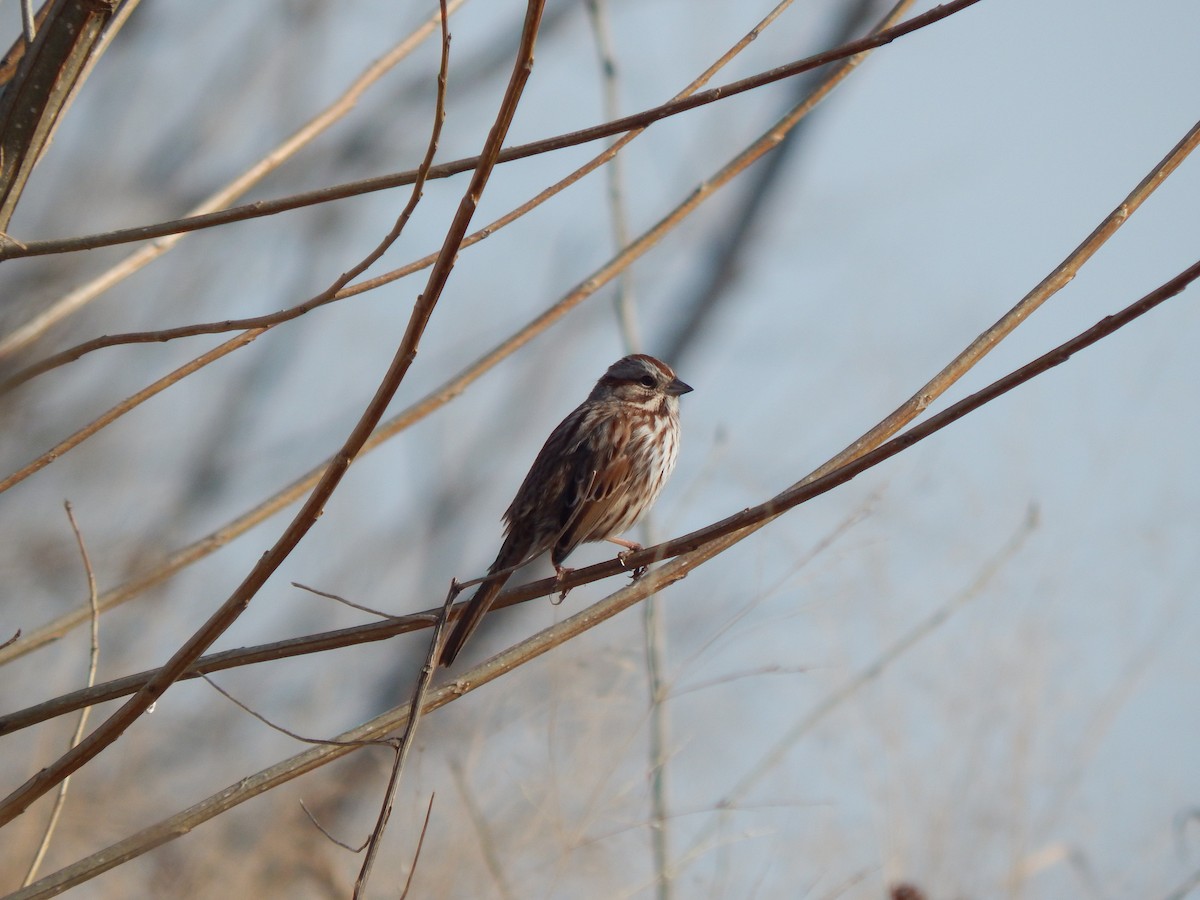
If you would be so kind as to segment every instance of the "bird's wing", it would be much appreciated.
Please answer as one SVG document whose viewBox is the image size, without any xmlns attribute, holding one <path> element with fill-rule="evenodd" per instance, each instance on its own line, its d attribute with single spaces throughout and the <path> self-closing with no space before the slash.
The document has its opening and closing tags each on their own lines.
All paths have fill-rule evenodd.
<svg viewBox="0 0 1200 900">
<path fill-rule="evenodd" d="M 607 538 L 612 520 L 622 518 L 614 507 L 629 500 L 627 487 L 633 476 L 632 460 L 627 452 L 628 434 L 624 428 L 593 427 L 584 434 L 566 459 L 570 475 L 567 486 L 569 515 L 565 518 L 552 555 L 553 562 L 558 565 L 582 542 Z"/>
</svg>

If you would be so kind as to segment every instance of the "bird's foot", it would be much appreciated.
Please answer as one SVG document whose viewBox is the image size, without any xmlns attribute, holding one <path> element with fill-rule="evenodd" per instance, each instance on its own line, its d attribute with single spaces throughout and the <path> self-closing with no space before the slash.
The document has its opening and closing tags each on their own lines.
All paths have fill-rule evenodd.
<svg viewBox="0 0 1200 900">
<path fill-rule="evenodd" d="M 623 568 L 629 568 L 627 561 L 630 556 L 644 549 L 641 545 L 631 542 L 632 546 L 617 555 L 617 559 Z M 632 581 L 636 581 L 643 577 L 647 572 L 647 568 L 644 564 L 633 568 L 630 574 Z"/>
<path fill-rule="evenodd" d="M 556 576 L 556 583 L 555 590 L 558 594 L 557 600 L 553 599 L 551 601 L 553 605 L 557 605 L 565 600 L 570 589 L 562 584 L 565 579 L 575 571 L 573 568 L 561 566 L 555 566 Z"/>
</svg>

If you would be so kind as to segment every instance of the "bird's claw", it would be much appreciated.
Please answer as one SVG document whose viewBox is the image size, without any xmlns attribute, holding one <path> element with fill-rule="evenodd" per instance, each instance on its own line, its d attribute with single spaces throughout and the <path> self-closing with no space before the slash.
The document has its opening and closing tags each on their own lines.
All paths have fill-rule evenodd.
<svg viewBox="0 0 1200 900">
<path fill-rule="evenodd" d="M 556 566 L 556 583 L 555 590 L 558 594 L 557 600 L 551 599 L 552 605 L 558 605 L 566 599 L 570 589 L 569 587 L 564 587 L 562 583 L 568 576 L 574 572 L 574 569 L 560 566 Z"/>
<path fill-rule="evenodd" d="M 617 559 L 623 568 L 629 568 L 627 561 L 629 556 L 643 549 L 642 547 L 636 546 L 617 554 Z M 631 580 L 636 581 L 643 577 L 647 573 L 647 568 L 644 564 L 636 567 L 630 572 Z"/>
</svg>

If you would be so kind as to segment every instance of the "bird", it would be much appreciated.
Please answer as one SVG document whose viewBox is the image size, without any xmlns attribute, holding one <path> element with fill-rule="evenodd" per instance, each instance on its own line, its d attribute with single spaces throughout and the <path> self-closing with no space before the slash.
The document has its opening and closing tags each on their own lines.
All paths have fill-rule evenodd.
<svg viewBox="0 0 1200 900">
<path fill-rule="evenodd" d="M 547 551 L 560 578 L 568 571 L 561 564 L 580 543 L 608 540 L 631 551 L 642 549 L 637 543 L 616 537 L 632 527 L 656 500 L 675 466 L 680 442 L 679 397 L 694 389 L 679 379 L 667 364 L 647 354 L 632 354 L 612 363 L 585 399 L 550 434 L 504 514 L 505 536 L 494 562 L 456 622 L 440 653 L 441 665 L 450 666 L 516 569 Z"/>
</svg>

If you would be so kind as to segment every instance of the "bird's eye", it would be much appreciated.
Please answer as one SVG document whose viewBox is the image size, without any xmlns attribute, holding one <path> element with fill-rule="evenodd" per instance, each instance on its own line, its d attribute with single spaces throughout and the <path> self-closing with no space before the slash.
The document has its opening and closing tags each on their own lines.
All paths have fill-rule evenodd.
<svg viewBox="0 0 1200 900">
<path fill-rule="evenodd" d="M 639 379 L 641 385 L 647 388 L 653 388 L 655 385 L 655 379 L 650 375 L 646 375 Z"/>
</svg>

